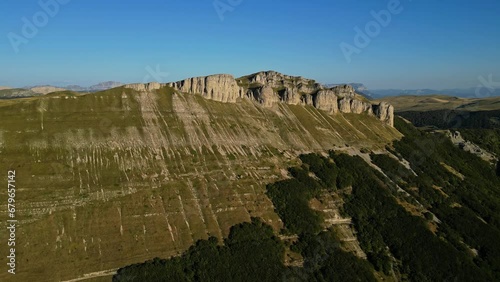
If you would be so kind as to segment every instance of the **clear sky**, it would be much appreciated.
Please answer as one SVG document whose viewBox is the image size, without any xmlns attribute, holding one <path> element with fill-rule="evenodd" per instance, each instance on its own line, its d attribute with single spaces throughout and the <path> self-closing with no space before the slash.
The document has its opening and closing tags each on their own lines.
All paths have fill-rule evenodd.
<svg viewBox="0 0 500 282">
<path fill-rule="evenodd" d="M 495 80 L 500 81 L 500 0 L 400 0 L 399 6 L 391 6 L 395 0 L 147 0 L 140 1 L 124 0 L 117 1 L 105 0 L 1 0 L 0 5 L 0 85 L 15 86 L 46 84 L 64 85 L 75 84 L 86 86 L 103 81 L 140 82 L 147 80 L 173 81 L 188 77 L 220 73 L 228 73 L 238 76 L 264 70 L 274 70 L 288 74 L 313 78 L 324 83 L 363 82 L 370 89 L 393 88 L 431 88 L 435 89 L 473 87 L 478 84 L 478 77 L 492 75 Z M 355 41 L 356 27 L 364 32 L 367 25 L 371 28 L 368 43 Z M 371 11 L 380 12 L 391 15 L 390 21 L 384 16 L 378 24 L 369 23 L 375 19 Z M 45 10 L 40 3 L 53 3 Z M 354 51 L 346 57 L 345 50 Z"/>
</svg>

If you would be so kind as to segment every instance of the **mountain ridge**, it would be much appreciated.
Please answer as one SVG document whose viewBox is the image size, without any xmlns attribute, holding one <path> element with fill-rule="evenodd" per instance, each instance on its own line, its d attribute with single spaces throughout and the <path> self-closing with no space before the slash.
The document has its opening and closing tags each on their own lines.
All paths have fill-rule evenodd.
<svg viewBox="0 0 500 282">
<path fill-rule="evenodd" d="M 128 84 L 124 86 L 139 91 L 146 91 L 157 90 L 163 87 L 167 86 L 183 93 L 194 94 L 199 94 L 208 99 L 228 103 L 234 103 L 239 99 L 247 98 L 257 102 L 265 107 L 272 107 L 279 102 L 292 105 L 312 106 L 330 114 L 343 113 L 367 114 L 375 117 L 393 127 L 394 119 L 394 107 L 386 102 L 372 103 L 365 97 L 357 93 L 352 85 L 339 85 L 329 88 L 322 85 L 314 80 L 296 76 L 285 75 L 275 71 L 263 71 L 236 78 L 229 74 L 217 74 L 206 76 L 189 78 L 175 82 L 163 83 L 154 82 L 142 84 L 143 83 Z"/>
<path fill-rule="evenodd" d="M 49 85 L 45 85 L 27 86 L 22 88 L 24 89 L 31 90 L 35 89 L 46 88 L 55 88 L 56 90 L 44 93 L 41 94 L 46 94 L 51 92 L 68 90 L 78 92 L 94 92 L 106 90 L 125 85 L 123 84 L 125 83 L 114 81 L 104 81 L 106 82 L 101 82 L 87 87 L 78 85 L 57 86 Z"/>
<path fill-rule="evenodd" d="M 104 91 L 79 95 L 56 93 L 25 99 L 0 100 L 0 142 L 1 172 L 15 168 L 20 176 L 15 182 L 24 189 L 15 198 L 21 207 L 16 217 L 19 221 L 18 234 L 33 234 L 29 238 L 21 237 L 30 248 L 18 248 L 16 256 L 23 258 L 23 272 L 19 272 L 16 278 L 25 281 L 69 280 L 143 261 L 158 256 L 175 256 L 186 250 L 196 241 L 213 235 L 221 239 L 228 236 L 230 227 L 258 216 L 278 231 L 283 225 L 265 191 L 267 184 L 287 177 L 287 168 L 297 163 L 297 155 L 303 152 L 322 152 L 337 148 L 356 153 L 363 149 L 382 150 L 394 140 L 402 138 L 400 132 L 372 115 L 338 112 L 332 115 L 311 105 L 283 103 L 270 85 L 264 86 L 251 81 L 272 78 L 261 75 L 248 80 L 248 89 L 239 85 L 232 77 L 218 76 L 175 83 L 177 88 L 153 83 L 135 85 L 138 90 L 123 86 Z M 301 102 L 302 96 L 293 82 L 289 82 L 287 100 Z M 268 101 L 266 94 L 278 100 L 267 105 L 245 94 L 257 95 Z M 6 280 L 9 273 L 0 273 L 0 280 Z M 274 87 L 282 93 L 287 93 L 286 87 Z M 7 244 L 2 244 L 0 251 L 7 253 Z M 241 90 L 244 97 L 232 96 Z M 43 275 L 34 270 L 45 268 Z M 311 86 L 304 81 L 303 90 Z M 181 89 L 190 89 L 195 95 Z"/>
<path fill-rule="evenodd" d="M 332 83 L 324 84 L 325 87 L 329 88 L 340 85 L 350 85 L 354 88 L 356 92 L 365 97 L 368 99 L 374 99 L 375 96 L 374 95 L 363 83 L 356 82 L 353 82 L 349 83 Z"/>
</svg>

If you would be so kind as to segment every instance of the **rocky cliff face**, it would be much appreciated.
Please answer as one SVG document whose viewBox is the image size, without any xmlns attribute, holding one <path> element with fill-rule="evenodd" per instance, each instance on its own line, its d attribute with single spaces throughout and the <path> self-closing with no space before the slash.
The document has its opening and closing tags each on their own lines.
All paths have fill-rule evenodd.
<svg viewBox="0 0 500 282">
<path fill-rule="evenodd" d="M 493 165 L 494 165 L 499 161 L 498 157 L 477 145 L 463 138 L 459 131 L 454 131 L 446 130 L 445 134 L 452 142 L 456 146 L 457 146 L 463 150 L 471 153 L 477 156 Z"/>
<path fill-rule="evenodd" d="M 188 79 L 173 83 L 169 83 L 168 86 L 185 93 L 194 94 L 199 94 L 208 99 L 228 103 L 233 103 L 242 96 L 242 88 L 237 83 L 233 76 L 226 74 L 220 74 L 218 75 L 213 75 L 205 77 L 197 77 Z"/>
<path fill-rule="evenodd" d="M 381 103 L 377 105 L 373 105 L 374 113 L 380 120 L 392 126 L 394 125 L 394 107 L 391 105 L 385 102 L 381 102 Z"/>
<path fill-rule="evenodd" d="M 95 85 L 90 86 L 88 89 L 91 91 L 101 91 L 113 88 L 122 86 L 124 84 L 120 82 L 110 81 L 106 81 L 108 82 L 102 82 Z"/>
<path fill-rule="evenodd" d="M 308 105 L 324 111 L 330 114 L 340 113 L 349 113 L 373 115 L 393 127 L 394 108 L 387 103 L 373 104 L 357 93 L 351 85 L 340 85 L 328 88 L 310 79 L 286 75 L 273 71 L 268 71 L 254 74 L 235 79 L 232 75 L 222 74 L 191 78 L 180 81 L 165 84 L 155 83 L 126 85 L 127 88 L 132 88 L 138 91 L 148 91 L 167 86 L 171 87 L 178 91 L 189 94 L 199 94 L 208 99 L 225 103 L 234 103 L 241 98 L 251 99 L 265 107 L 271 107 L 279 102 L 294 105 Z"/>
<path fill-rule="evenodd" d="M 313 96 L 312 100 L 313 102 L 313 106 L 317 108 L 318 109 L 323 110 L 331 114 L 336 113 L 339 111 L 338 98 L 332 90 L 320 90 Z M 306 99 L 306 103 L 309 100 L 311 99 Z"/>
<path fill-rule="evenodd" d="M 279 102 L 279 98 L 272 87 L 267 85 L 265 85 L 260 87 L 251 89 L 248 90 L 247 95 L 249 98 L 253 98 L 253 99 L 261 104 L 265 107 L 271 107 L 275 104 Z"/>
<path fill-rule="evenodd" d="M 156 82 L 153 82 L 149 83 L 144 83 L 146 84 L 139 83 L 133 84 L 129 84 L 125 86 L 127 88 L 134 89 L 134 90 L 142 92 L 156 90 L 160 89 L 160 88 L 165 86 L 165 84 L 161 84 Z"/>
</svg>

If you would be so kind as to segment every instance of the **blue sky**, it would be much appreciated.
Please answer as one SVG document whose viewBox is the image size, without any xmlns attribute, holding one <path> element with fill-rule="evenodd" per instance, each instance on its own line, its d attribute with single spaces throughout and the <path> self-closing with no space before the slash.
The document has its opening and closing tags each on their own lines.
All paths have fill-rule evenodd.
<svg viewBox="0 0 500 282">
<path fill-rule="evenodd" d="M 282 0 L 146 0 L 142 1 L 66 0 L 47 0 L 37 1 L 1 0 L 0 5 L 0 85 L 19 86 L 42 84 L 66 85 L 71 84 L 89 85 L 104 81 L 140 82 L 147 80 L 173 81 L 188 77 L 220 73 L 228 73 L 238 76 L 264 70 L 274 70 L 289 74 L 313 78 L 324 83 L 361 82 L 372 89 L 391 88 L 432 88 L 436 89 L 474 87 L 479 83 L 478 77 L 491 75 L 500 82 L 500 0 L 400 0 L 397 8 L 388 9 L 398 0 L 314 0 L 310 1 Z M 366 34 L 365 27 L 375 20 L 371 13 L 383 11 L 391 15 L 391 20 L 374 25 L 369 44 L 355 44 L 356 26 Z M 340 47 L 342 42 L 356 49 L 348 61 Z M 39 3 L 57 3 L 58 11 L 48 14 Z M 24 18 L 36 28 L 37 32 L 23 33 Z M 213 6 L 218 3 L 219 11 Z M 150 70 L 161 71 L 156 74 Z"/>
</svg>

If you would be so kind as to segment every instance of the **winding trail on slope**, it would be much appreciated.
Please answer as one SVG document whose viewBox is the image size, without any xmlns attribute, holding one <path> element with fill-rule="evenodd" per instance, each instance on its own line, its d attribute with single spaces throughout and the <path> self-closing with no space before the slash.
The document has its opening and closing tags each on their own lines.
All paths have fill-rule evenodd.
<svg viewBox="0 0 500 282">
<path fill-rule="evenodd" d="M 117 269 L 113 269 L 95 272 L 88 273 L 78 278 L 67 280 L 61 281 L 64 282 L 73 282 L 86 280 L 99 277 L 102 277 L 114 275 L 117 273 L 118 267 Z"/>
</svg>

